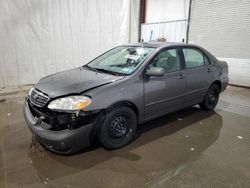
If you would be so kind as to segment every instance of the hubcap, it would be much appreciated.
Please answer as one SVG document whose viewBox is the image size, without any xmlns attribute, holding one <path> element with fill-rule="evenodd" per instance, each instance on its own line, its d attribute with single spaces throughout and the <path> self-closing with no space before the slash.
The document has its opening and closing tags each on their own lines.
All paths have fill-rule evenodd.
<svg viewBox="0 0 250 188">
<path fill-rule="evenodd" d="M 114 118 L 111 123 L 109 131 L 109 136 L 114 139 L 118 139 L 125 136 L 127 132 L 128 127 L 126 126 L 128 125 L 127 118 L 124 116 L 118 116 Z"/>
</svg>

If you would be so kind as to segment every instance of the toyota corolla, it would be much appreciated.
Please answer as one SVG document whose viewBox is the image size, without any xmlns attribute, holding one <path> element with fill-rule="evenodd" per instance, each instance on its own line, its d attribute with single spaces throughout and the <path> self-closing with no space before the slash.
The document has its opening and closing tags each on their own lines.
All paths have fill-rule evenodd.
<svg viewBox="0 0 250 188">
<path fill-rule="evenodd" d="M 58 153 L 74 153 L 90 145 L 96 138 L 105 149 L 116 149 L 124 146 L 132 141 L 136 133 L 137 125 L 144 122 L 193 105 L 198 104 L 204 110 L 213 110 L 218 102 L 220 92 L 224 91 L 228 83 L 228 68 L 226 62 L 217 60 L 211 53 L 199 46 L 179 43 L 139 43 L 119 46 L 110 50 L 96 58 L 87 64 L 77 68 L 57 73 L 41 79 L 30 91 L 25 101 L 24 108 L 24 113 L 27 124 L 29 128 L 39 142 L 48 149 Z"/>
</svg>

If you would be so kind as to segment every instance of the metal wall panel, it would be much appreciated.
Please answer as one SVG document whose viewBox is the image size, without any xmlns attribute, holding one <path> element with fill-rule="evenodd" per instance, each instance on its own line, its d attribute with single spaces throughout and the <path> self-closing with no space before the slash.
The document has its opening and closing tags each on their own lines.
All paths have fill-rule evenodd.
<svg viewBox="0 0 250 188">
<path fill-rule="evenodd" d="M 155 40 L 160 38 L 164 38 L 171 42 L 181 42 L 186 39 L 187 22 L 188 16 L 189 0 L 146 0 L 146 23 L 142 24 L 141 29 L 141 39 L 146 42 L 150 40 Z"/>
<path fill-rule="evenodd" d="M 176 20 L 183 20 L 188 18 L 188 14 L 189 0 L 146 0 L 146 23 L 162 22 Z"/>
<path fill-rule="evenodd" d="M 186 41 L 186 40 L 187 20 L 181 20 L 177 21 L 163 22 L 158 23 L 142 24 L 141 29 L 141 39 L 145 42 L 147 42 L 151 40 L 156 40 L 160 38 L 164 38 L 169 42 L 182 42 L 183 40 Z"/>
<path fill-rule="evenodd" d="M 207 49 L 216 56 L 222 59 L 228 60 L 229 67 L 230 83 L 242 85 L 246 86 L 250 86 L 250 14 L 250 0 L 205 0 L 193 0 L 192 2 L 190 23 L 189 38 L 189 43 L 195 43 L 200 45 Z"/>
</svg>

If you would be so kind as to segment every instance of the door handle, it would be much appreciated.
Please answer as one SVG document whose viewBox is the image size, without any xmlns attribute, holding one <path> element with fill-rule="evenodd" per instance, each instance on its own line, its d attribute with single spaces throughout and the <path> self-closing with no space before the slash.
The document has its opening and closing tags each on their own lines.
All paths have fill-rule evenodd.
<svg viewBox="0 0 250 188">
<path fill-rule="evenodd" d="M 207 71 L 208 73 L 212 71 L 211 70 L 210 68 L 207 68 Z"/>
<path fill-rule="evenodd" d="M 180 74 L 180 76 L 179 74 L 177 78 L 179 79 L 183 79 L 184 77 L 184 75 Z"/>
</svg>

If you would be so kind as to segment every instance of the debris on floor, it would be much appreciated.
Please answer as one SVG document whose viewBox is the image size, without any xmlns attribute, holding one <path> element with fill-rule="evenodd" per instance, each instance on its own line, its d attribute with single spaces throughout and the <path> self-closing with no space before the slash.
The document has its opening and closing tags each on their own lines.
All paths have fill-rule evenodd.
<svg viewBox="0 0 250 188">
<path fill-rule="evenodd" d="M 41 153 L 45 151 L 45 150 L 39 143 L 34 140 L 32 140 L 32 145 L 31 143 L 30 150 L 34 153 Z M 32 161 L 29 162 L 32 163 Z"/>
<path fill-rule="evenodd" d="M 182 121 L 184 119 L 180 118 L 177 118 L 178 121 Z"/>
<path fill-rule="evenodd" d="M 194 148 L 190 148 L 191 152 L 192 151 L 196 150 Z"/>
</svg>

